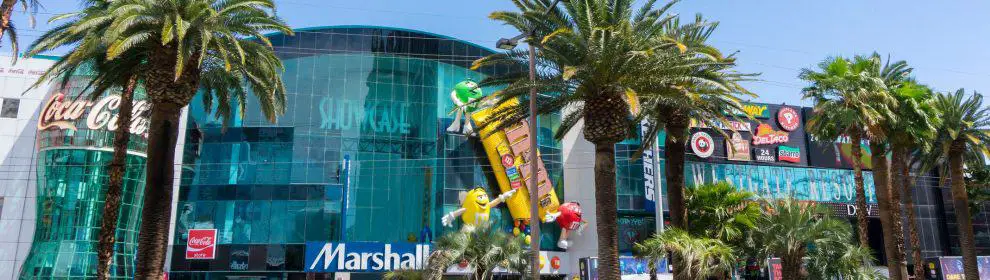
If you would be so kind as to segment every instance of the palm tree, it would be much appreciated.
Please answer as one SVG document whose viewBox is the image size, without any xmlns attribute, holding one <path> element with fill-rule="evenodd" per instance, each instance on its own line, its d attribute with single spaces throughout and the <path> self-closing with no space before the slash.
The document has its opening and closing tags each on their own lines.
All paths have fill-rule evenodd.
<svg viewBox="0 0 990 280">
<path fill-rule="evenodd" d="M 867 132 L 867 127 L 877 124 L 890 110 L 880 105 L 888 103 L 888 97 L 883 93 L 884 85 L 883 80 L 869 74 L 874 65 L 869 61 L 858 58 L 852 61 L 841 57 L 831 57 L 818 64 L 818 69 L 802 69 L 800 78 L 812 84 L 803 89 L 804 98 L 814 100 L 814 116 L 807 121 L 806 130 L 819 141 L 830 142 L 842 135 L 847 135 L 852 145 L 852 161 L 856 193 L 856 207 L 862 211 L 857 211 L 858 234 L 860 247 L 868 247 L 866 210 L 866 196 L 861 163 L 862 149 L 860 143 Z"/>
<path fill-rule="evenodd" d="M 10 41 L 14 60 L 16 61 L 18 50 L 18 40 L 15 26 L 12 22 L 12 14 L 19 2 L 26 12 L 30 9 L 30 26 L 34 28 L 34 17 L 38 9 L 41 5 L 39 1 L 35 0 L 3 0 L 0 3 L 0 40 L 9 32 L 8 40 Z"/>
<path fill-rule="evenodd" d="M 126 156 L 129 141 L 133 108 L 133 96 L 136 89 L 143 64 L 139 57 L 128 57 L 110 63 L 106 58 L 107 45 L 100 40 L 100 35 L 106 32 L 109 22 L 100 18 L 107 17 L 108 1 L 96 0 L 86 2 L 86 7 L 82 11 L 54 16 L 53 21 L 64 20 L 68 21 L 46 32 L 31 45 L 26 55 L 30 57 L 44 51 L 71 45 L 73 49 L 63 56 L 36 82 L 35 86 L 52 79 L 59 79 L 63 88 L 74 74 L 81 72 L 93 72 L 87 87 L 95 89 L 89 94 L 92 99 L 111 90 L 120 90 L 120 104 L 118 108 L 117 126 L 113 142 L 114 148 L 112 158 L 108 166 L 108 179 L 100 232 L 100 241 L 97 248 L 98 262 L 97 279 L 109 279 L 116 241 L 116 229 L 119 216 Z"/>
<path fill-rule="evenodd" d="M 474 268 L 471 280 L 489 280 L 493 278 L 495 268 L 499 267 L 522 273 L 528 271 L 531 251 L 524 247 L 523 238 L 510 235 L 496 228 L 488 226 L 482 226 L 470 231 L 461 231 L 449 233 L 437 240 L 426 267 L 423 271 L 410 273 L 406 272 L 393 273 L 390 277 L 397 279 L 416 279 L 420 274 L 425 279 L 439 279 L 453 265 L 464 262 Z"/>
<path fill-rule="evenodd" d="M 668 252 L 675 256 L 674 261 L 679 262 L 676 266 L 681 268 L 674 270 L 675 278 L 689 280 L 702 280 L 724 276 L 732 271 L 736 258 L 734 251 L 730 246 L 718 239 L 693 235 L 681 229 L 674 228 L 654 236 L 640 243 L 635 244 L 635 249 L 641 256 L 652 260 L 664 258 Z"/>
<path fill-rule="evenodd" d="M 915 214 L 910 177 L 911 157 L 914 150 L 928 150 L 937 133 L 936 128 L 938 124 L 938 114 L 933 105 L 934 101 L 930 89 L 911 80 L 909 80 L 890 88 L 890 94 L 897 100 L 898 106 L 895 111 L 897 119 L 886 123 L 887 137 L 892 152 L 891 165 L 892 172 L 891 199 L 892 206 L 899 209 L 900 194 L 906 196 L 905 210 L 908 217 L 908 225 L 911 236 L 912 255 L 915 267 L 915 276 L 923 268 L 920 250 L 920 240 L 917 234 L 917 225 L 914 219 Z M 899 242 L 903 244 L 903 231 L 901 225 L 895 221 L 892 225 L 896 234 L 894 242 Z M 897 255 L 899 265 L 906 269 L 906 263 L 902 255 Z"/>
<path fill-rule="evenodd" d="M 951 185 L 952 198 L 960 235 L 960 247 L 962 252 L 965 279 L 979 279 L 975 250 L 974 233 L 971 214 L 967 211 L 969 203 L 965 179 L 965 169 L 968 161 L 974 166 L 983 165 L 990 150 L 986 145 L 990 140 L 990 111 L 983 106 L 983 97 L 978 93 L 966 96 L 964 89 L 959 89 L 953 94 L 948 93 L 936 95 L 934 106 L 941 114 L 942 123 L 938 130 L 934 151 L 938 159 L 949 166 L 943 169 L 948 172 Z"/>
<path fill-rule="evenodd" d="M 738 244 L 755 225 L 761 214 L 759 206 L 754 200 L 754 193 L 739 190 L 727 182 L 722 181 L 712 184 L 705 184 L 687 189 L 687 209 L 691 219 L 688 225 L 688 232 L 695 236 L 718 239 L 728 244 Z"/>
<path fill-rule="evenodd" d="M 678 18 L 668 23 L 666 40 L 676 42 L 677 46 L 692 56 L 702 58 L 711 62 L 684 69 L 703 79 L 676 81 L 664 81 L 658 84 L 664 87 L 652 89 L 663 94 L 644 97 L 642 117 L 655 125 L 651 131 L 644 132 L 647 140 L 641 145 L 640 149 L 652 146 L 658 132 L 662 129 L 666 132 L 665 143 L 665 159 L 666 179 L 668 186 L 667 196 L 672 226 L 686 229 L 688 224 L 688 210 L 685 201 L 685 191 L 684 170 L 686 155 L 686 141 L 689 137 L 689 124 L 692 119 L 704 123 L 710 127 L 717 127 L 716 123 L 724 124 L 731 120 L 740 121 L 736 115 L 726 116 L 725 112 L 740 111 L 741 105 L 739 97 L 757 97 L 737 83 L 749 79 L 757 74 L 742 74 L 731 71 L 735 64 L 735 56 L 725 56 L 717 49 L 707 44 L 707 40 L 717 27 L 719 22 L 706 22 L 699 14 L 693 23 L 681 25 Z M 725 131 L 718 131 L 728 137 Z"/>
<path fill-rule="evenodd" d="M 525 70 L 529 58 L 527 52 L 513 51 L 491 55 L 476 61 L 473 67 L 501 66 L 510 72 L 489 77 L 480 84 L 502 88 L 497 94 L 499 104 L 525 96 L 534 87 L 545 94 L 537 101 L 539 114 L 564 111 L 565 115 L 555 137 L 560 139 L 582 120 L 584 137 L 595 146 L 595 185 L 599 264 L 599 274 L 602 279 L 619 279 L 615 166 L 615 144 L 629 137 L 643 119 L 662 119 L 658 116 L 645 117 L 648 109 L 673 93 L 688 94 L 698 103 L 706 103 L 711 88 L 730 90 L 740 88 L 734 82 L 734 77 L 717 71 L 731 67 L 731 63 L 716 61 L 710 57 L 700 55 L 667 36 L 673 16 L 666 14 L 673 2 L 658 8 L 653 0 L 634 10 L 633 1 L 572 0 L 544 15 L 550 3 L 542 0 L 514 0 L 519 11 L 493 12 L 490 17 L 524 32 L 533 31 L 528 42 L 540 44 L 535 83 L 528 80 Z M 527 108 L 520 106 L 494 111 L 492 118 L 507 126 L 527 117 Z M 635 107 L 629 104 L 643 104 L 643 112 L 634 116 Z M 702 90 L 692 91 L 692 83 L 705 84 Z M 699 28 L 692 24 L 682 29 Z M 655 129 L 645 135 L 657 135 Z"/>
<path fill-rule="evenodd" d="M 783 279 L 805 279 L 806 275 L 812 273 L 817 269 L 802 270 L 802 265 L 806 257 L 812 257 L 809 263 L 813 265 L 819 261 L 824 262 L 832 262 L 836 261 L 823 258 L 817 261 L 817 257 L 826 256 L 831 257 L 835 255 L 826 251 L 836 250 L 836 247 L 852 240 L 852 232 L 847 222 L 832 217 L 827 209 L 819 205 L 797 201 L 793 199 L 783 199 L 775 201 L 766 201 L 765 213 L 757 224 L 761 225 L 753 230 L 753 238 L 762 250 L 764 255 L 770 255 L 780 257 L 782 264 L 782 273 Z M 824 267 L 816 270 L 829 270 Z M 861 252 L 857 257 L 862 256 Z M 860 250 L 869 250 L 864 248 Z"/>
<path fill-rule="evenodd" d="M 93 43 L 107 46 L 104 55 L 110 64 L 133 60 L 141 61 L 145 65 L 141 74 L 150 101 L 152 105 L 148 146 L 147 171 L 135 278 L 156 279 L 161 278 L 167 241 L 174 162 L 174 152 L 181 108 L 187 105 L 198 90 L 203 90 L 204 108 L 215 108 L 219 116 L 227 120 L 233 112 L 232 106 L 235 101 L 243 115 L 247 92 L 252 92 L 258 99 L 263 112 L 272 122 L 284 109 L 284 86 L 279 75 L 282 70 L 281 62 L 274 53 L 270 42 L 261 33 L 271 31 L 293 34 L 282 20 L 274 16 L 274 3 L 269 0 L 116 0 L 106 6 L 107 14 L 114 16 L 95 18 L 93 24 L 108 24 Z M 65 46 L 65 41 L 57 40 L 47 44 Z"/>
</svg>

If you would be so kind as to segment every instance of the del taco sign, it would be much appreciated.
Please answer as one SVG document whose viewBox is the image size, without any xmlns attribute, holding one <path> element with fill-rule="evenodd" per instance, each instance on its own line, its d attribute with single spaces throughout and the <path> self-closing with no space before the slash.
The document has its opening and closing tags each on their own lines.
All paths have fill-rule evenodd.
<svg viewBox="0 0 990 280">
<path fill-rule="evenodd" d="M 117 121 L 118 113 L 121 103 L 121 97 L 117 95 L 109 95 L 94 101 L 83 98 L 73 100 L 60 93 L 52 96 L 45 104 L 39 116 L 37 127 L 40 131 L 51 128 L 67 130 L 78 130 L 77 125 L 84 125 L 91 130 L 103 130 L 114 131 L 118 128 Z M 145 115 L 150 109 L 150 103 L 142 100 L 134 103 L 132 110 L 132 120 L 130 124 L 130 134 L 146 137 L 151 123 Z"/>
</svg>

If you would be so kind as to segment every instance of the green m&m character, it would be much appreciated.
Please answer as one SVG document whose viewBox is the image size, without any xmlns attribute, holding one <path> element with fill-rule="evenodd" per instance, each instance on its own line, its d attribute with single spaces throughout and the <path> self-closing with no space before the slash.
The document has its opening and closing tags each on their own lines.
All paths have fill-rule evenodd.
<svg viewBox="0 0 990 280">
<path fill-rule="evenodd" d="M 455 108 L 455 119 L 447 129 L 448 132 L 456 133 L 471 134 L 473 133 L 473 128 L 470 120 L 470 116 L 477 108 L 477 104 L 468 104 L 483 97 L 483 92 L 476 82 L 469 79 L 455 85 L 454 88 L 450 94 L 450 98 L 457 108 Z M 460 122 L 462 115 L 465 118 L 464 127 L 461 131 L 461 122 Z"/>
</svg>

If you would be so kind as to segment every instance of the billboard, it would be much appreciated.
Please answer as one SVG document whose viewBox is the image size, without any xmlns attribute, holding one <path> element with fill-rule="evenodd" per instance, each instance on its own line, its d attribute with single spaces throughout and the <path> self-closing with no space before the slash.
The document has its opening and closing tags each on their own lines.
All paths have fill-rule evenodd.
<svg viewBox="0 0 990 280">
<path fill-rule="evenodd" d="M 691 120 L 691 136 L 697 135 L 701 132 L 707 133 L 708 138 L 700 137 L 706 140 L 710 138 L 713 143 L 711 154 L 696 152 L 688 155 L 689 160 L 724 163 L 746 161 L 752 161 L 774 165 L 791 166 L 807 166 L 808 162 L 807 149 L 807 136 L 804 130 L 803 118 L 799 114 L 799 108 L 784 105 L 746 103 L 745 112 L 738 115 L 753 115 L 754 119 L 732 120 L 724 124 L 706 125 L 702 122 L 697 120 Z M 695 141 L 689 141 L 687 148 L 693 151 L 696 145 Z M 784 158 L 778 158 L 780 146 L 784 146 Z M 746 154 L 739 153 L 738 149 L 748 151 Z M 737 147 L 735 152 L 729 147 Z M 742 141 L 748 142 L 745 146 Z"/>
<path fill-rule="evenodd" d="M 848 136 L 841 136 L 831 141 L 824 141 L 810 137 L 807 138 L 807 161 L 810 166 L 832 168 L 841 168 L 852 169 L 852 150 L 853 146 Z M 869 142 L 865 139 L 858 145 L 863 149 L 861 159 L 864 169 L 872 169 L 871 151 L 869 147 Z M 806 120 L 813 116 L 813 112 L 811 108 L 804 108 L 804 114 Z"/>
<path fill-rule="evenodd" d="M 687 185 L 691 186 L 722 181 L 727 181 L 739 189 L 752 192 L 761 197 L 775 199 L 791 197 L 800 200 L 823 202 L 848 203 L 855 203 L 855 187 L 852 170 L 758 165 L 726 164 L 702 162 L 688 162 L 685 168 L 685 180 Z M 870 172 L 864 172 L 864 185 L 868 203 L 876 203 L 874 182 Z"/>
<path fill-rule="evenodd" d="M 929 261 L 929 274 L 937 274 L 939 279 L 950 280 L 960 280 L 965 279 L 962 258 L 958 256 L 952 256 L 948 257 L 938 257 L 938 267 L 940 271 L 938 273 L 934 273 L 934 266 Z M 978 271 L 980 279 L 990 279 L 990 256 L 978 256 L 977 259 Z"/>
</svg>

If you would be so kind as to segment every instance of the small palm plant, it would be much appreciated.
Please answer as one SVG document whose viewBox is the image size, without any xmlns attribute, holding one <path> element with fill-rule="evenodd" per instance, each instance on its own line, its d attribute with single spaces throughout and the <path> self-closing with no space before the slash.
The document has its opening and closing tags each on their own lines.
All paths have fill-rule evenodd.
<svg viewBox="0 0 990 280">
<path fill-rule="evenodd" d="M 456 264 L 464 263 L 473 268 L 473 272 L 469 278 L 473 280 L 489 280 L 493 278 L 496 267 L 522 273 L 528 271 L 531 252 L 524 246 L 524 242 L 521 238 L 510 235 L 490 226 L 479 226 L 473 230 L 453 232 L 438 239 L 428 261 L 427 267 L 423 270 L 410 270 L 389 272 L 385 275 L 385 279 L 402 279 L 406 280 L 427 279 L 435 280 L 441 278 L 447 269 Z"/>
<path fill-rule="evenodd" d="M 847 275 L 854 275 L 852 271 L 860 271 L 870 260 L 864 257 L 869 252 L 866 248 L 850 250 L 851 247 L 862 247 L 850 245 L 853 241 L 852 229 L 847 222 L 832 217 L 825 207 L 791 199 L 765 202 L 764 214 L 759 221 L 760 226 L 754 229 L 752 237 L 761 255 L 774 256 L 781 258 L 783 279 L 801 280 L 808 278 L 815 279 L 823 273 L 841 272 Z M 833 267 L 822 267 L 821 264 L 835 264 L 836 257 L 843 258 L 847 263 Z M 807 260 L 809 270 L 801 269 Z"/>
<path fill-rule="evenodd" d="M 664 258 L 668 252 L 673 255 L 676 268 L 674 272 L 676 279 L 695 280 L 702 280 L 727 275 L 733 268 L 736 257 L 733 248 L 718 239 L 694 236 L 683 230 L 674 228 L 652 237 L 640 243 L 635 244 L 635 251 L 642 257 L 652 260 Z M 651 267 L 651 279 L 655 274 L 655 267 Z"/>
<path fill-rule="evenodd" d="M 753 228 L 760 215 L 759 204 L 752 200 L 756 197 L 753 193 L 739 190 L 728 182 L 722 181 L 711 184 L 705 184 L 687 189 L 687 202 L 688 212 L 691 219 L 688 225 L 689 232 L 696 236 L 703 236 L 718 239 L 729 244 L 737 244 Z"/>
</svg>

